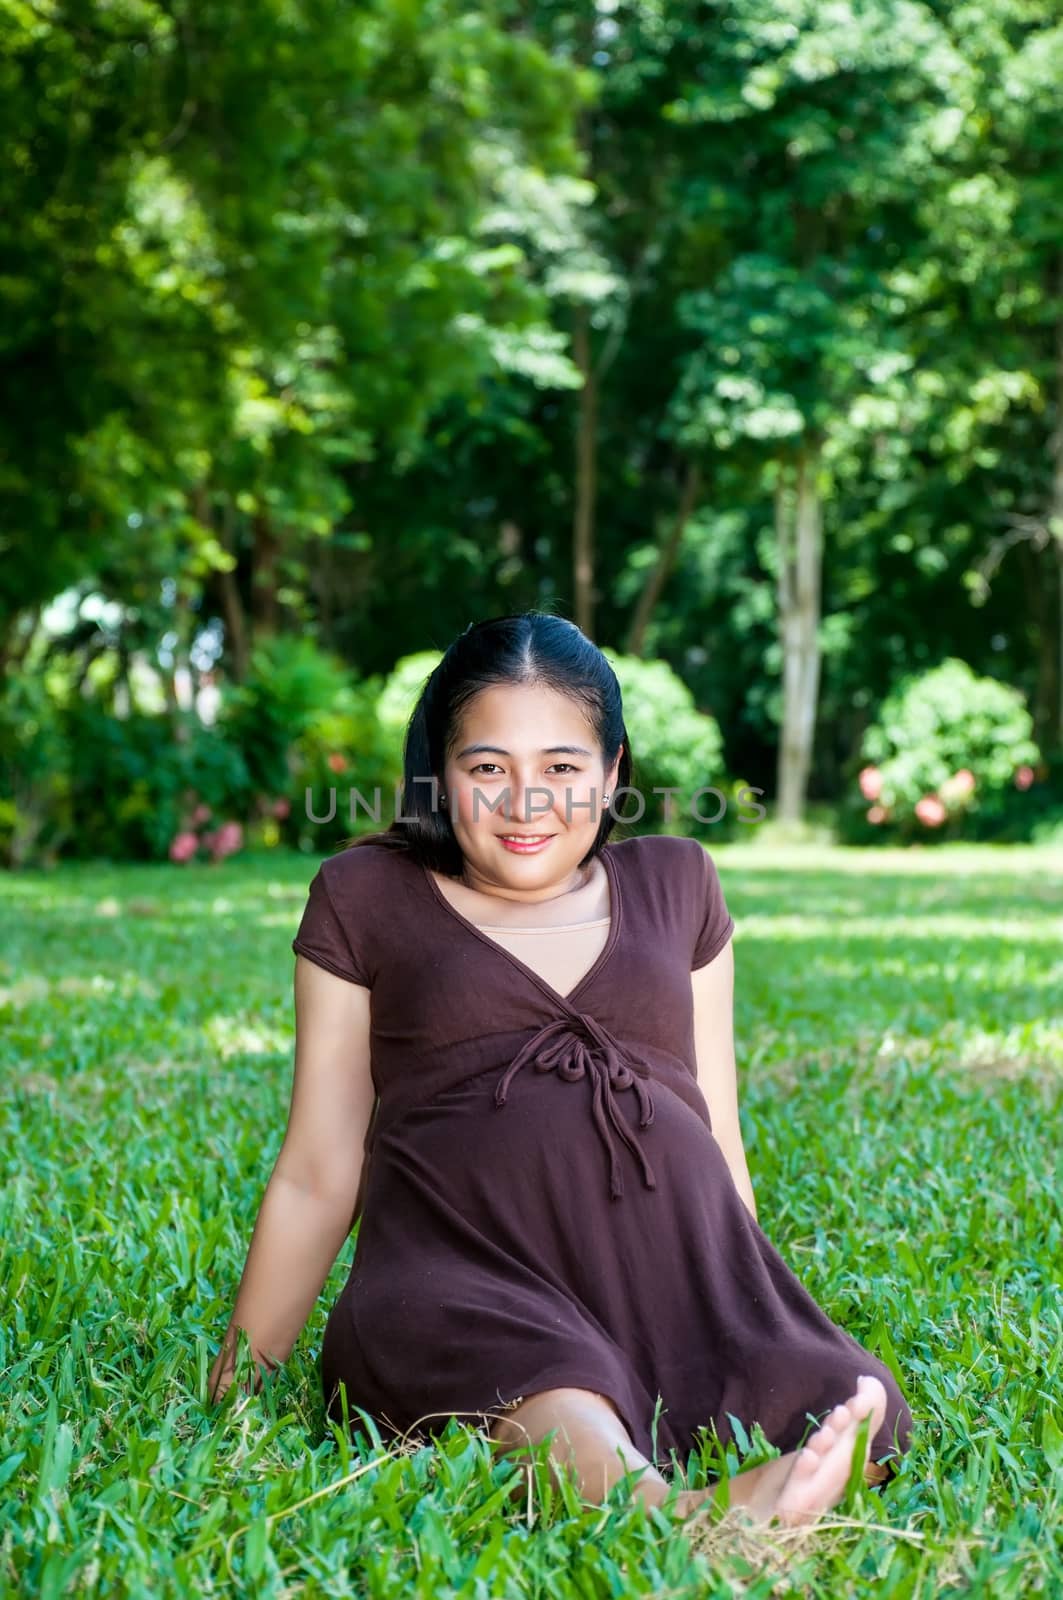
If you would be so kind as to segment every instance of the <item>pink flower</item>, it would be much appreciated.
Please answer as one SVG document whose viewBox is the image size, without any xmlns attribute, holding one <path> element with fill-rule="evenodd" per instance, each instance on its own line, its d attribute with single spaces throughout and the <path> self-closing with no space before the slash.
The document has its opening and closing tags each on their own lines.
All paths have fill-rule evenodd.
<svg viewBox="0 0 1063 1600">
<path fill-rule="evenodd" d="M 334 773 L 340 774 L 345 770 L 347 765 L 345 757 L 338 753 L 328 755 L 327 764 Z"/>
<path fill-rule="evenodd" d="M 888 814 L 885 808 L 878 804 L 871 806 L 867 812 L 867 820 L 873 824 L 882 824 L 887 818 Z"/>
<path fill-rule="evenodd" d="M 1023 791 L 1027 790 L 1034 781 L 1035 775 L 1033 767 L 1024 764 L 1016 769 L 1013 780 L 1016 788 Z"/>
<path fill-rule="evenodd" d="M 938 826 L 946 820 L 947 814 L 945 806 L 937 795 L 928 795 L 922 797 L 915 805 L 915 815 L 925 826 L 932 827 Z"/>
<path fill-rule="evenodd" d="M 861 793 L 864 799 L 871 801 L 877 800 L 880 796 L 882 788 L 882 779 L 880 771 L 875 766 L 867 766 L 860 771 L 858 778 Z"/>
<path fill-rule="evenodd" d="M 213 859 L 217 861 L 239 850 L 243 842 L 243 831 L 241 825 L 234 821 L 226 821 L 212 834 L 207 836 L 206 840 Z"/>
<path fill-rule="evenodd" d="M 291 807 L 290 801 L 286 798 L 282 797 L 274 801 L 271 809 L 273 817 L 282 820 L 286 818 L 290 815 Z"/>
<path fill-rule="evenodd" d="M 185 863 L 196 855 L 198 842 L 196 835 L 188 831 L 183 831 L 175 835 L 169 847 L 169 858 L 176 863 Z"/>
<path fill-rule="evenodd" d="M 195 808 L 191 818 L 191 827 L 198 827 L 210 819 L 212 812 L 211 807 L 202 803 Z"/>
</svg>

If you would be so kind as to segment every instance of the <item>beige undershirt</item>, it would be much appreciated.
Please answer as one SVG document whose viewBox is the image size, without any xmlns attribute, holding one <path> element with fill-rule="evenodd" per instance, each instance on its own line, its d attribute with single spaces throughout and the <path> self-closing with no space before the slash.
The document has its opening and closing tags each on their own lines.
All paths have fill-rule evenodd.
<svg viewBox="0 0 1063 1600">
<path fill-rule="evenodd" d="M 472 891 L 463 884 L 433 873 L 442 894 L 467 920 L 508 951 L 562 995 L 570 994 L 593 966 L 607 943 L 611 924 L 611 895 L 607 871 L 600 859 L 595 861 L 587 882 L 579 890 L 536 905 L 520 905 L 499 897 L 497 913 L 490 904 L 490 897 Z M 546 918 L 568 914 L 570 919 L 584 913 L 584 920 L 525 926 L 479 920 L 483 916 L 508 915 L 511 904 L 513 916 Z"/>
<path fill-rule="evenodd" d="M 604 916 L 590 922 L 537 928 L 519 928 L 480 923 L 474 924 L 536 973 L 561 994 L 570 993 L 591 968 L 605 946 L 609 934 L 610 916 Z"/>
</svg>

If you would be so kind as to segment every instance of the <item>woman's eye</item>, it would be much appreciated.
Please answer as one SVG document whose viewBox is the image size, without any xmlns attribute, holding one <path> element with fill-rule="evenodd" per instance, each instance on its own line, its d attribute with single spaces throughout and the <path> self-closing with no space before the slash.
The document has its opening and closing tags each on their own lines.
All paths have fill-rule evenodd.
<svg viewBox="0 0 1063 1600">
<path fill-rule="evenodd" d="M 471 772 L 473 774 L 480 773 L 489 767 L 494 768 L 496 772 L 500 769 L 497 764 L 486 762 L 475 765 Z M 568 772 L 574 772 L 579 770 L 574 764 L 561 762 L 553 764 L 552 770 L 564 769 Z"/>
</svg>

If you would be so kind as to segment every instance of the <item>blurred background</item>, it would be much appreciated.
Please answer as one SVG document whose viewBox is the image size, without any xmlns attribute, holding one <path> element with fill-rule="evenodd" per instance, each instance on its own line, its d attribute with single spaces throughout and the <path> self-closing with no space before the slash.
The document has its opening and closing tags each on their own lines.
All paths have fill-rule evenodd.
<svg viewBox="0 0 1063 1600">
<path fill-rule="evenodd" d="M 377 821 L 346 798 L 381 786 L 388 823 L 406 715 L 442 648 L 473 619 L 538 606 L 569 616 L 606 650 L 620 676 L 645 814 L 634 826 L 752 842 L 768 831 L 862 845 L 1063 840 L 1063 25 L 1049 0 L 869 0 L 858 9 L 806 2 L 458 4 L 458 0 L 0 2 L 0 862 L 12 869 L 81 860 L 204 862 L 261 850 L 323 851 Z M 733 801 L 716 823 L 664 811 L 651 786 L 758 790 L 768 821 L 744 826 Z M 305 797 L 339 794 L 334 817 L 312 821 Z"/>
</svg>

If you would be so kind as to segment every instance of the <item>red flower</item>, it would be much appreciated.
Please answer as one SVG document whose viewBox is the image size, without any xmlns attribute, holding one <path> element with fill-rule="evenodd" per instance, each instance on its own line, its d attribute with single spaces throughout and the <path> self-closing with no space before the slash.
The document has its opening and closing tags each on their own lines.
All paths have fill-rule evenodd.
<svg viewBox="0 0 1063 1600">
<path fill-rule="evenodd" d="M 243 843 L 243 829 L 237 821 L 226 821 L 212 834 L 207 836 L 206 840 L 213 859 L 217 861 L 239 850 Z"/>
<path fill-rule="evenodd" d="M 877 800 L 880 796 L 882 788 L 882 779 L 880 771 L 873 766 L 867 766 L 860 771 L 858 779 L 861 792 L 864 799 L 871 801 Z"/>
<path fill-rule="evenodd" d="M 921 798 L 914 807 L 916 817 L 925 825 L 931 827 L 938 826 L 946 820 L 947 814 L 945 806 L 937 795 L 928 795 Z"/>
</svg>

